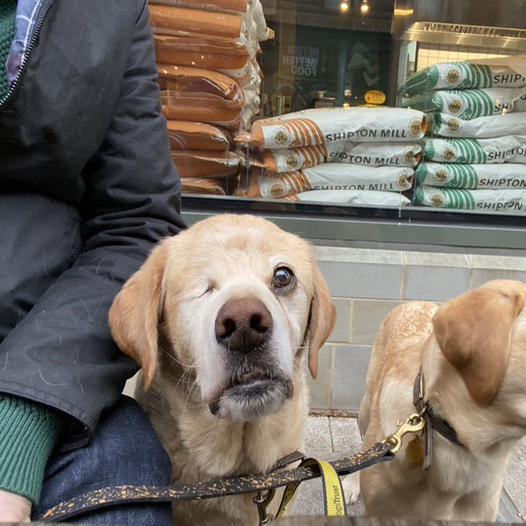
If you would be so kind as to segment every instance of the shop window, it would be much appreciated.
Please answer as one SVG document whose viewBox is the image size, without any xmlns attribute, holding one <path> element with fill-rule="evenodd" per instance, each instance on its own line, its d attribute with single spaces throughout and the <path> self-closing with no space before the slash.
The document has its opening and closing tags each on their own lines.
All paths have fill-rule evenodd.
<svg viewBox="0 0 526 526">
<path fill-rule="evenodd" d="M 526 214 L 526 32 L 522 28 L 524 15 L 511 9 L 484 13 L 474 11 L 476 2 L 469 0 L 456 2 L 457 9 L 436 11 L 429 2 L 381 0 L 206 0 L 169 0 L 150 2 L 164 112 L 167 117 L 174 161 L 179 169 L 185 194 L 232 196 L 236 198 L 323 204 L 333 207 L 417 210 L 431 208 L 505 216 Z"/>
</svg>

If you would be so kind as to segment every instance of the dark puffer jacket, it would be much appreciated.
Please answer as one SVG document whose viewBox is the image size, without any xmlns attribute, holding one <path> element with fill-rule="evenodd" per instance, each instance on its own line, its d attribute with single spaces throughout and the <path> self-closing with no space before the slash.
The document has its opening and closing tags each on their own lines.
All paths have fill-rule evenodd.
<svg viewBox="0 0 526 526">
<path fill-rule="evenodd" d="M 170 156 L 159 100 L 146 0 L 44 0 L 28 59 L 4 101 L 0 105 L 0 392 L 12 394 L 56 408 L 76 418 L 80 434 L 68 446 L 80 443 L 96 423 L 102 410 L 116 401 L 127 378 L 136 371 L 136 365 L 119 352 L 111 338 L 107 322 L 108 308 L 124 281 L 140 266 L 156 241 L 185 227 L 180 217 L 180 184 Z"/>
</svg>

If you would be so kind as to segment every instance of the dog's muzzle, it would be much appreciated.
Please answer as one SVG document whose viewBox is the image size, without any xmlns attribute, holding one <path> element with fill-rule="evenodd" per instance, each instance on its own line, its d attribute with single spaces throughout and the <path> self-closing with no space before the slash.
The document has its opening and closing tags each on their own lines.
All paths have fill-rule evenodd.
<svg viewBox="0 0 526 526">
<path fill-rule="evenodd" d="M 220 417 L 246 421 L 279 411 L 285 400 L 292 397 L 293 389 L 291 380 L 281 373 L 271 351 L 271 341 L 273 322 L 270 312 L 261 300 L 251 297 L 226 301 L 219 311 L 215 323 L 215 334 L 217 342 L 226 349 L 226 358 L 230 372 L 230 377 L 224 389 L 209 406 L 212 413 Z"/>
</svg>

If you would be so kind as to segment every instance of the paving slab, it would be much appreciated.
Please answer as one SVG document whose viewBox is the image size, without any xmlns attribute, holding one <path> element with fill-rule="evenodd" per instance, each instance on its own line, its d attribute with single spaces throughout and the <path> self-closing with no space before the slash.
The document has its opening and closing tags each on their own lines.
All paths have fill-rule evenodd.
<svg viewBox="0 0 526 526">
<path fill-rule="evenodd" d="M 331 433 L 333 452 L 342 454 L 342 456 L 355 453 L 361 450 L 361 439 L 356 419 L 354 418 L 338 418 L 330 417 L 329 422 Z"/>
<path fill-rule="evenodd" d="M 504 487 L 515 507 L 520 515 L 521 521 L 526 521 L 526 438 L 520 441 L 513 454 L 508 465 L 504 478 Z"/>
</svg>

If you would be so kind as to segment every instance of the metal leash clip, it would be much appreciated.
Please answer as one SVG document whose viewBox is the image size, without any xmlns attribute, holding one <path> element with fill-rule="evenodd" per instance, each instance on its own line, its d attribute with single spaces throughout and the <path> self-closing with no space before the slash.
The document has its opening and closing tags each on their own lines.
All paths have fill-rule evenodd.
<svg viewBox="0 0 526 526">
<path fill-rule="evenodd" d="M 261 526 L 267 524 L 275 518 L 267 512 L 267 507 L 271 502 L 275 494 L 275 488 L 270 488 L 272 489 L 262 491 L 258 491 L 257 495 L 253 498 L 253 502 L 256 504 L 258 512 L 259 524 Z"/>
<path fill-rule="evenodd" d="M 423 430 L 425 426 L 425 421 L 421 414 L 415 413 L 407 418 L 403 423 L 399 422 L 397 423 L 398 429 L 384 440 L 383 444 L 392 444 L 391 453 L 396 454 L 400 449 L 402 444 L 402 440 L 405 435 L 417 433 Z"/>
</svg>

